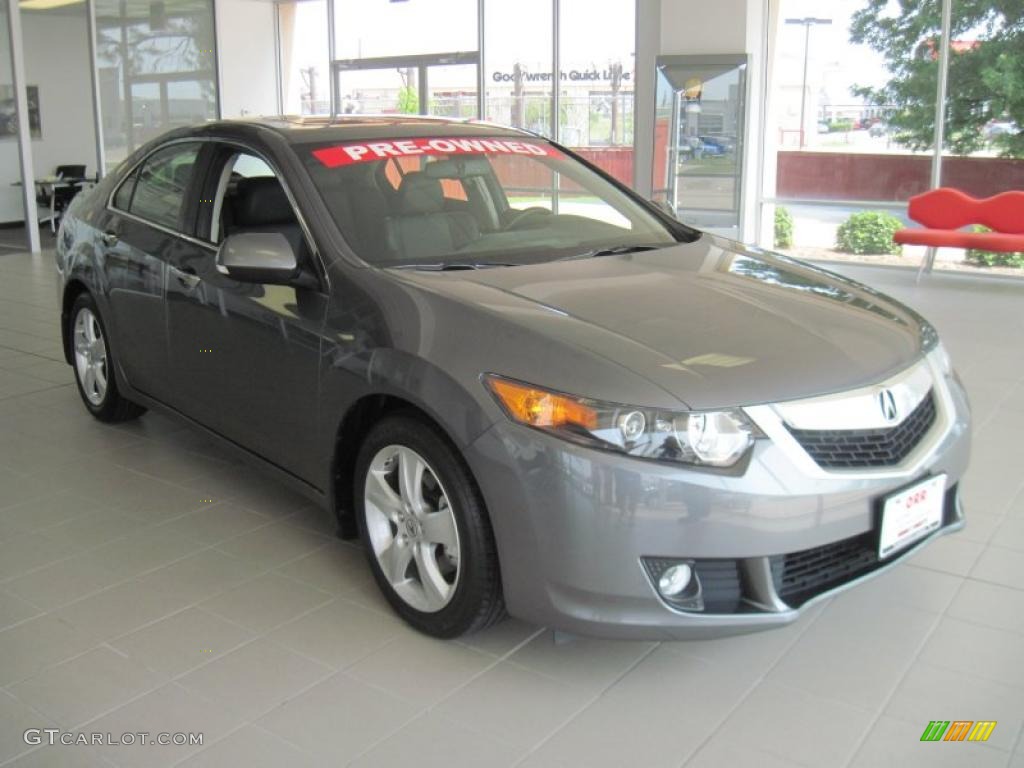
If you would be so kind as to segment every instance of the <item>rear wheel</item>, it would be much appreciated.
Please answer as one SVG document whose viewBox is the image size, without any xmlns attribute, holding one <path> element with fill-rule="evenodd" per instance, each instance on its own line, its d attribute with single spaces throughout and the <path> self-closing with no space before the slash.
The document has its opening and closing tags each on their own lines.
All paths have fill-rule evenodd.
<svg viewBox="0 0 1024 768">
<path fill-rule="evenodd" d="M 93 416 L 104 422 L 119 422 L 133 419 L 145 413 L 146 409 L 122 397 L 118 391 L 113 369 L 113 360 L 106 334 L 98 309 L 91 295 L 83 293 L 75 299 L 70 315 L 70 334 L 75 375 L 80 394 L 86 407 Z"/>
<path fill-rule="evenodd" d="M 413 416 L 390 416 L 373 427 L 363 442 L 356 468 L 356 512 L 374 576 L 392 607 L 413 627 L 436 637 L 451 638 L 481 629 L 499 620 L 504 614 L 497 555 L 487 513 L 475 482 L 459 453 L 431 423 Z"/>
</svg>

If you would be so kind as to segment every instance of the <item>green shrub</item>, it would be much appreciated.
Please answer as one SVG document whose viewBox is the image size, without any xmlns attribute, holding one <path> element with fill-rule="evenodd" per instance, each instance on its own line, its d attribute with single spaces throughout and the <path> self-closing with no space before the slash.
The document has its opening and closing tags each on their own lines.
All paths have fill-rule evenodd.
<svg viewBox="0 0 1024 768">
<path fill-rule="evenodd" d="M 835 132 L 848 132 L 853 130 L 854 126 L 854 121 L 850 119 L 840 119 L 828 123 L 828 130 L 830 133 Z"/>
<path fill-rule="evenodd" d="M 788 209 L 782 206 L 776 206 L 774 214 L 774 248 L 790 248 L 793 244 L 793 219 Z"/>
<path fill-rule="evenodd" d="M 981 265 L 988 266 L 1024 268 L 1024 252 L 995 252 L 973 249 L 969 249 L 966 253 L 966 259 L 970 262 Z M 980 225 L 972 227 L 973 232 L 988 232 L 993 231 L 988 228 Z"/>
<path fill-rule="evenodd" d="M 893 234 L 904 226 L 899 219 L 885 212 L 865 211 L 851 215 L 837 230 L 837 247 L 840 251 L 859 255 L 880 254 L 900 254 L 900 246 L 893 242 Z"/>
</svg>

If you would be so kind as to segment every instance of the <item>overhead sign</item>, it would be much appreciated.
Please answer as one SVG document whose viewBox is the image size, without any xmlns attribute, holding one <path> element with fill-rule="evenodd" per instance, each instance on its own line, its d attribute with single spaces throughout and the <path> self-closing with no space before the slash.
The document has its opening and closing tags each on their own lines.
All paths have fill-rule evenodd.
<svg viewBox="0 0 1024 768">
<path fill-rule="evenodd" d="M 610 82 L 615 78 L 615 73 L 612 68 L 598 69 L 594 68 L 582 70 L 573 69 L 560 71 L 560 77 L 562 81 L 579 82 Z M 521 77 L 524 82 L 550 82 L 552 78 L 552 71 L 543 71 L 531 72 L 524 69 L 521 73 Z M 491 77 L 494 82 L 514 82 L 516 78 L 515 72 L 497 70 L 492 73 Z M 632 73 L 628 71 L 622 71 L 620 77 L 623 82 L 629 82 L 632 78 Z"/>
<path fill-rule="evenodd" d="M 406 157 L 423 155 L 489 154 L 510 155 L 526 155 L 546 157 L 560 157 L 558 151 L 548 143 L 508 139 L 477 139 L 453 138 L 418 138 L 342 144 L 313 150 L 312 155 L 326 167 L 332 168 L 356 163 L 376 161 L 393 157 Z"/>
</svg>

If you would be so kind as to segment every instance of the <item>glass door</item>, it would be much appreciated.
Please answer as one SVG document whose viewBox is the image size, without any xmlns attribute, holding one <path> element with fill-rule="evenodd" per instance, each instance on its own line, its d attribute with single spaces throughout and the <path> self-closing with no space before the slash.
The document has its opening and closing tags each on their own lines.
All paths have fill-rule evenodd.
<svg viewBox="0 0 1024 768">
<path fill-rule="evenodd" d="M 218 115 L 218 103 L 213 8 L 213 0 L 182 0 L 171 3 L 160 2 L 140 3 L 117 0 L 94 0 L 96 16 L 96 63 L 99 70 L 100 112 L 103 125 L 104 154 L 108 168 L 120 161 L 142 143 L 175 126 L 204 120 Z"/>
<path fill-rule="evenodd" d="M 126 127 L 130 146 L 134 147 L 143 144 L 162 133 L 162 126 L 165 118 L 166 104 L 162 98 L 160 84 L 156 82 L 133 82 L 128 85 L 128 97 L 125 102 L 126 114 Z"/>
<path fill-rule="evenodd" d="M 413 114 L 455 117 L 478 117 L 478 80 L 479 56 L 477 52 L 454 53 L 339 60 L 334 62 L 337 112 L 341 114 Z"/>
<path fill-rule="evenodd" d="M 741 225 L 742 175 L 745 154 L 743 140 L 746 111 L 746 75 L 747 57 L 743 55 L 718 55 L 714 56 L 659 56 L 657 69 L 655 178 L 657 182 L 656 197 L 667 201 L 685 223 L 737 239 Z"/>
</svg>

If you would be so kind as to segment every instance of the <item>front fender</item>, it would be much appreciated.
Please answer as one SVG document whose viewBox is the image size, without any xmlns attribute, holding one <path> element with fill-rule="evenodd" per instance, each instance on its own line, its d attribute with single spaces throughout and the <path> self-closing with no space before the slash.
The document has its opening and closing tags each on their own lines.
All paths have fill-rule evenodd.
<svg viewBox="0 0 1024 768">
<path fill-rule="evenodd" d="M 323 426 L 322 440 L 329 441 L 321 455 L 333 456 L 346 418 L 359 403 L 370 397 L 389 397 L 406 402 L 428 415 L 460 450 L 470 445 L 494 423 L 497 413 L 496 406 L 487 408 L 489 401 L 481 383 L 479 392 L 472 392 L 442 369 L 420 357 L 392 348 L 378 348 L 351 356 L 346 356 L 340 348 L 325 350 L 321 379 L 321 422 Z"/>
<path fill-rule="evenodd" d="M 96 242 L 96 231 L 80 219 L 66 214 L 62 223 L 58 241 L 57 256 L 57 269 L 60 276 L 61 335 L 65 359 L 70 364 L 72 360 L 69 324 L 71 306 L 78 294 L 86 290 L 92 295 L 102 315 L 109 318 L 109 287 L 102 265 L 103 255 Z"/>
</svg>

